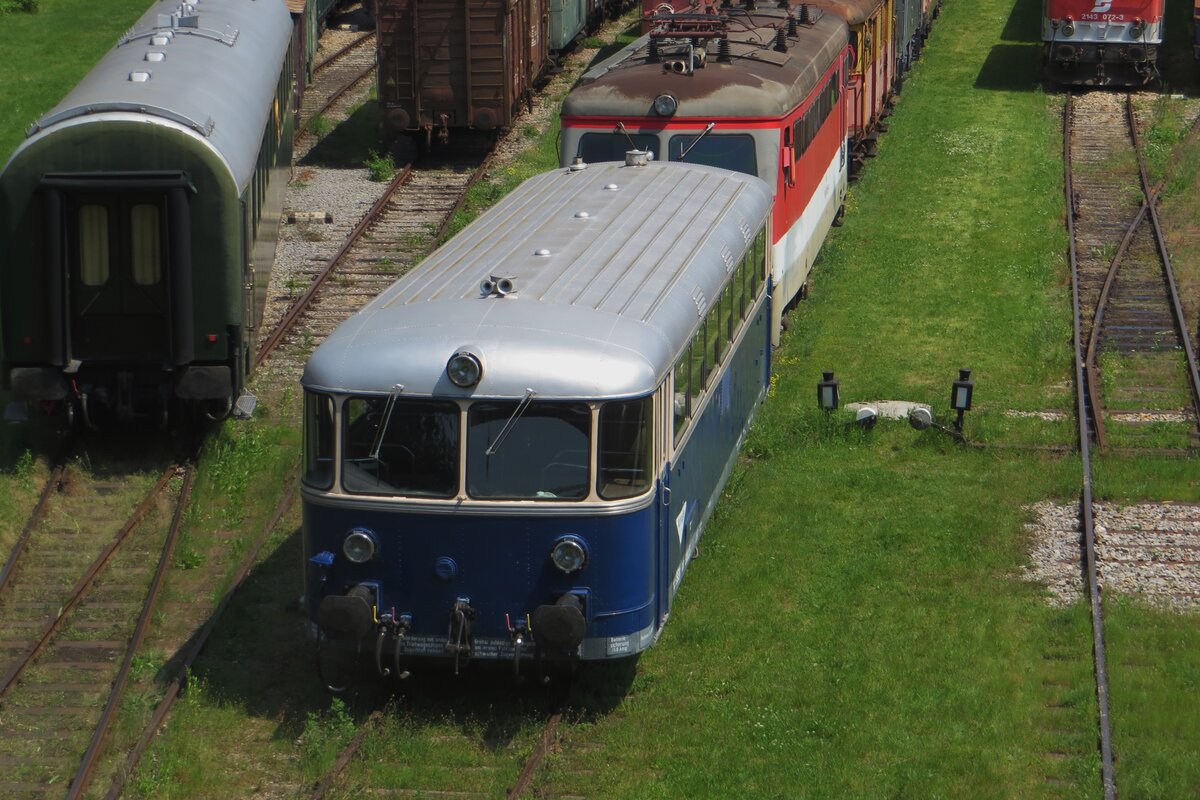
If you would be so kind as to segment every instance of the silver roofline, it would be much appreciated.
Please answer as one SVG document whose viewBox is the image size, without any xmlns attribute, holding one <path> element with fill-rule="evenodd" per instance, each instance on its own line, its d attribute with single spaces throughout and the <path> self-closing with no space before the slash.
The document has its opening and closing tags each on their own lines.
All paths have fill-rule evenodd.
<svg viewBox="0 0 1200 800">
<path fill-rule="evenodd" d="M 614 163 L 592 165 L 581 171 L 560 169 L 531 178 L 343 324 L 312 355 L 301 382 L 310 389 L 384 394 L 400 383 L 405 395 L 483 398 L 520 398 L 531 388 L 539 399 L 634 397 L 650 393 L 673 366 L 676 353 L 690 341 L 731 270 L 769 215 L 772 192 L 760 178 L 677 161 L 633 168 Z M 457 389 L 445 376 L 447 359 L 460 350 L 473 351 L 483 364 L 483 379 L 474 390 Z M 516 290 L 504 297 L 482 294 L 480 282 L 492 278 L 510 278 Z"/>
</svg>

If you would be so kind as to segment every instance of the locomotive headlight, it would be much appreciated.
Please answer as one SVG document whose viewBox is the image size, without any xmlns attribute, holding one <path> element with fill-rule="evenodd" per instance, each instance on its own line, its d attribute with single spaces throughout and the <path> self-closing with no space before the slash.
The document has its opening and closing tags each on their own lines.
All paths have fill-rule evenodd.
<svg viewBox="0 0 1200 800">
<path fill-rule="evenodd" d="M 1144 32 L 1145 28 L 1145 21 L 1136 18 L 1130 28 L 1130 34 L 1132 38 L 1140 38 Z"/>
<path fill-rule="evenodd" d="M 476 385 L 481 380 L 482 366 L 478 357 L 469 352 L 461 351 L 452 356 L 447 365 L 446 372 L 450 381 L 460 388 L 469 388 Z"/>
<path fill-rule="evenodd" d="M 1074 25 L 1072 20 L 1068 18 L 1069 19 L 1064 20 L 1064 24 L 1062 30 L 1063 36 L 1070 37 L 1074 35 L 1075 31 Z"/>
<path fill-rule="evenodd" d="M 371 531 L 363 528 L 355 528 L 349 532 L 343 542 L 342 552 L 352 563 L 361 564 L 368 562 L 375 556 L 376 546 L 374 535 Z"/>
<path fill-rule="evenodd" d="M 586 545 L 583 540 L 576 536 L 569 535 L 562 537 L 556 541 L 551 551 L 551 560 L 558 569 L 567 574 L 573 573 L 583 569 L 586 564 L 588 555 Z"/>
<path fill-rule="evenodd" d="M 663 93 L 655 98 L 653 106 L 656 113 L 661 116 L 671 116 L 676 112 L 678 105 L 677 99 L 670 94 Z"/>
</svg>

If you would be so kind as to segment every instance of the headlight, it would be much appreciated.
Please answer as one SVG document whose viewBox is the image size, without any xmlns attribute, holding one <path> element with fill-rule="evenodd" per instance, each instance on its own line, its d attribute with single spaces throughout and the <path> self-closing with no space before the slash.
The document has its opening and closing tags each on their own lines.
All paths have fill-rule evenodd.
<svg viewBox="0 0 1200 800">
<path fill-rule="evenodd" d="M 374 536 L 371 531 L 357 527 L 348 533 L 343 543 L 342 550 L 347 559 L 356 564 L 362 564 L 371 560 L 375 556 L 376 546 Z"/>
<path fill-rule="evenodd" d="M 1073 36 L 1075 32 L 1073 21 L 1069 19 L 1067 19 L 1064 24 L 1062 30 L 1064 36 L 1069 37 Z"/>
<path fill-rule="evenodd" d="M 551 552 L 551 560 L 558 569 L 568 574 L 582 570 L 587 561 L 587 551 L 585 543 L 579 538 L 575 536 L 565 536 L 558 540 L 554 545 Z"/>
<path fill-rule="evenodd" d="M 480 360 L 474 354 L 463 351 L 452 356 L 447 365 L 446 372 L 450 381 L 460 388 L 468 388 L 477 384 L 480 380 L 482 372 L 482 366 Z"/>
<path fill-rule="evenodd" d="M 671 116 L 676 112 L 678 104 L 676 98 L 669 94 L 662 94 L 655 98 L 653 106 L 656 113 L 661 116 Z"/>
</svg>

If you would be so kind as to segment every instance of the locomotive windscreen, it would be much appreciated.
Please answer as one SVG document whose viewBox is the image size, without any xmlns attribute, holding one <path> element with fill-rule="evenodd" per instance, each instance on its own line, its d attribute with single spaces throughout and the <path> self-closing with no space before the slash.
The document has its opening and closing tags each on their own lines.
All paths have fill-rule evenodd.
<svg viewBox="0 0 1200 800">
<path fill-rule="evenodd" d="M 519 414 L 517 402 L 480 402 L 472 405 L 468 413 L 467 470 L 468 495 L 476 498 L 550 500 L 582 500 L 589 494 L 589 470 L 591 414 L 587 404 L 534 402 Z"/>
<path fill-rule="evenodd" d="M 725 135 L 711 134 L 705 136 L 691 135 L 674 135 L 670 140 L 668 151 L 670 161 L 682 161 L 727 169 L 750 175 L 758 175 L 754 139 L 746 134 Z"/>
</svg>

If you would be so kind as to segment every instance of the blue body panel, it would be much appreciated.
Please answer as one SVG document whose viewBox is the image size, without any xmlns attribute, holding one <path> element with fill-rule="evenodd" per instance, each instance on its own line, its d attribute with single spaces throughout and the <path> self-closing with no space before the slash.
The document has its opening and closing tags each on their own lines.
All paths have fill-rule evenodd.
<svg viewBox="0 0 1200 800">
<path fill-rule="evenodd" d="M 343 592 L 359 583 L 376 583 L 381 613 L 412 614 L 410 637 L 414 653 L 426 652 L 421 636 L 445 642 L 449 616 L 456 600 L 466 597 L 477 612 L 473 633 L 477 638 L 509 640 L 507 623 L 524 619 L 541 604 L 551 604 L 566 592 L 584 593 L 589 638 L 609 639 L 638 633 L 654 626 L 657 603 L 655 597 L 657 502 L 627 514 L 595 516 L 563 516 L 548 514 L 497 515 L 395 512 L 365 507 L 350 508 L 326 505 L 306 497 L 303 514 L 303 534 L 310 615 L 315 615 L 320 595 Z M 590 556 L 584 570 L 569 576 L 556 569 L 548 558 L 554 541 L 568 533 L 584 539 Z M 376 558 L 365 564 L 353 565 L 340 554 L 341 541 L 348 530 L 357 527 L 373 530 L 379 543 Z M 334 565 L 326 569 L 308 559 L 324 550 L 335 553 Z M 456 568 L 453 577 L 439 577 L 438 561 L 451 558 Z"/>
<path fill-rule="evenodd" d="M 770 299 L 761 304 L 739 347 L 730 360 L 726 371 L 716 379 L 715 389 L 706 397 L 706 405 L 671 464 L 666 482 L 669 487 L 669 512 L 666 517 L 662 546 L 668 568 L 660 577 L 665 597 L 672 598 L 736 460 L 741 443 L 769 384 L 770 364 Z"/>
</svg>

